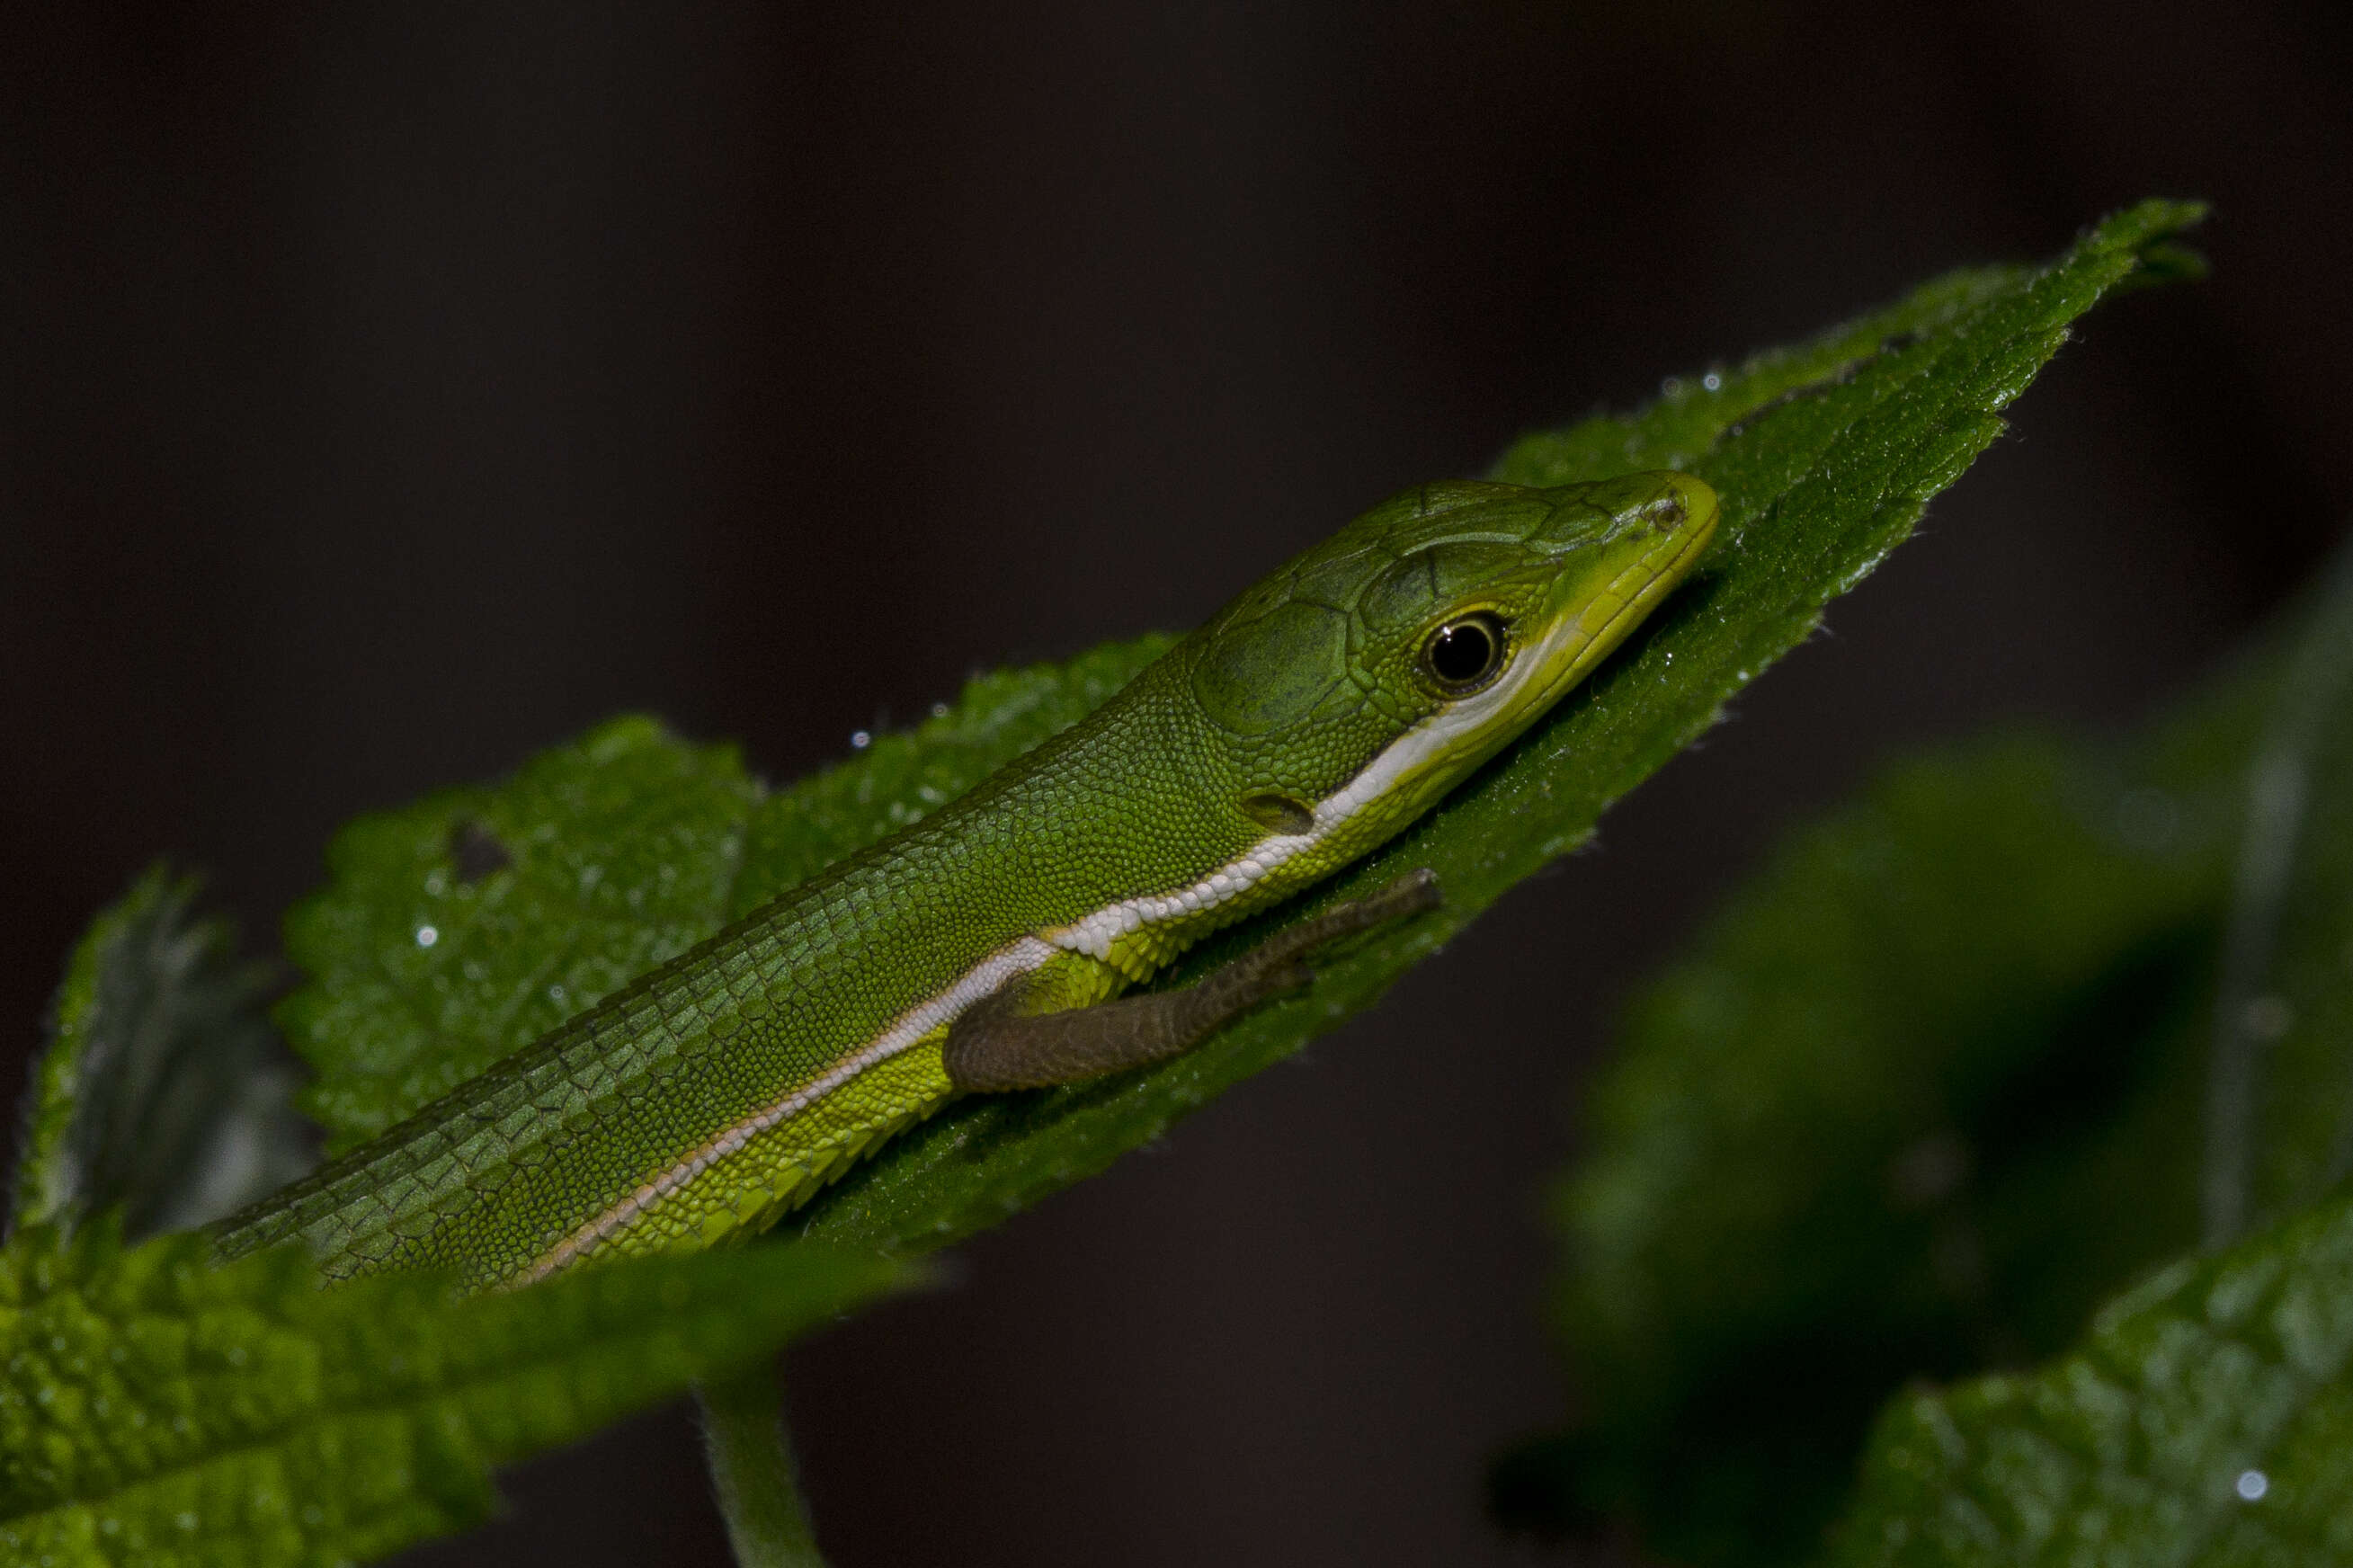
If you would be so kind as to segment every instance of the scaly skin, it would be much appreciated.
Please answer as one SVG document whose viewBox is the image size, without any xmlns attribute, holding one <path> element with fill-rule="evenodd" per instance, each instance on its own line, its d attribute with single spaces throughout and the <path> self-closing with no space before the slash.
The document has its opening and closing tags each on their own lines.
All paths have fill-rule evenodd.
<svg viewBox="0 0 2353 1568">
<path fill-rule="evenodd" d="M 374 1141 L 223 1226 L 225 1255 L 301 1237 L 332 1276 L 421 1266 L 448 1269 L 481 1287 L 522 1283 L 591 1256 L 705 1246 L 756 1231 L 955 1092 L 941 1048 L 954 1018 L 1000 987 L 1028 1014 L 1092 1005 L 1152 975 L 1202 936 L 1325 879 L 1412 822 L 1585 676 L 1696 563 L 1715 526 L 1714 493 L 1683 475 L 1651 474 L 1542 491 L 1473 481 L 1428 486 L 1388 501 L 1247 592 L 1082 723 L 1028 753 L 928 819 L 848 860 L 643 977 Z M 1448 689 L 1431 665 L 1432 635 L 1477 615 L 1504 635 L 1502 668 L 1472 691 Z"/>
</svg>

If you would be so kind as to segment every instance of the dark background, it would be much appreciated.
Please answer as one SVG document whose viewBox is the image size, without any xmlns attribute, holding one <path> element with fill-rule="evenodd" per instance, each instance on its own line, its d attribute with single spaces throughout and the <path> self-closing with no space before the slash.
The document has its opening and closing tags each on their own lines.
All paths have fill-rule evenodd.
<svg viewBox="0 0 2353 1568">
<path fill-rule="evenodd" d="M 2353 26 L 2343 9 L 2006 0 L 1966 6 L 1400 5 L 712 7 L 548 1 L 519 5 L 9 7 L 0 24 L 0 876 L 8 917 L 0 998 L 10 1049 L 28 1051 L 64 953 L 90 913 L 158 854 L 197 865 L 263 946 L 342 820 L 515 762 L 616 709 L 649 708 L 786 777 L 843 752 L 850 731 L 917 714 L 974 668 L 1199 619 L 1223 597 L 1394 488 L 1478 469 L 1519 429 L 1645 398 L 1661 377 L 1809 332 L 1957 263 L 2051 254 L 2099 212 L 2149 193 L 2211 197 L 2211 281 L 2104 307 L 1910 545 L 1715 735 L 1609 818 L 1599 847 L 1530 887 L 1370 1017 L 1195 1118 L 1164 1145 L 965 1248 L 955 1289 L 874 1312 L 793 1354 L 792 1397 L 821 1531 L 838 1563 L 1410 1563 L 1514 1560 L 1478 1513 L 1482 1457 L 1564 1408 L 1535 1315 L 1547 1256 L 1537 1209 L 1613 1005 L 1793 818 L 1838 798 L 1890 752 L 2006 719 L 2124 723 L 2201 669 L 2312 570 L 2351 502 Z M 724 1550 L 681 1406 L 512 1476 L 518 1517 L 420 1563 L 719 1563 Z"/>
</svg>

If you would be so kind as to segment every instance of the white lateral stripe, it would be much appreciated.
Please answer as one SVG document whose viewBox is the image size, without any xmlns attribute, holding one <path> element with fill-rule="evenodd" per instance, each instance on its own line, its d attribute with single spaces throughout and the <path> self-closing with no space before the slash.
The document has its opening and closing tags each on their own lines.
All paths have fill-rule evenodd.
<svg viewBox="0 0 2353 1568">
<path fill-rule="evenodd" d="M 1013 978 L 1039 968 L 1061 950 L 1108 961 L 1114 941 L 1144 927 L 1200 912 L 1238 898 L 1272 870 L 1317 845 L 1448 744 L 1483 725 L 1540 672 L 1585 621 L 1581 615 L 1561 620 L 1504 681 L 1469 700 L 1433 714 L 1391 742 L 1345 785 L 1315 805 L 1307 833 L 1271 836 L 1234 860 L 1176 892 L 1140 896 L 1113 903 L 1067 926 L 1017 939 L 987 956 L 942 991 L 906 1011 L 864 1047 L 781 1100 L 734 1124 L 575 1231 L 522 1274 L 520 1283 L 533 1282 L 576 1259 L 760 1133 L 797 1113 L 883 1060 L 898 1055 Z"/>
<path fill-rule="evenodd" d="M 904 1012 L 860 1049 L 780 1100 L 732 1125 L 682 1160 L 659 1173 L 617 1203 L 573 1233 L 527 1270 L 519 1282 L 531 1283 L 584 1255 L 664 1198 L 750 1142 L 754 1137 L 796 1114 L 877 1064 L 901 1053 L 1016 976 L 1032 971 L 1054 956 L 1056 950 L 1034 936 L 1025 935 L 989 954 L 945 988 Z"/>
<path fill-rule="evenodd" d="M 1461 735 L 1482 727 L 1548 664 L 1549 658 L 1582 622 L 1582 617 L 1566 617 L 1519 664 L 1519 673 L 1469 700 L 1429 716 L 1389 744 L 1342 788 L 1315 805 L 1311 828 L 1303 834 L 1270 836 L 1241 856 L 1188 887 L 1166 894 L 1145 895 L 1113 903 L 1066 927 L 1042 933 L 1058 947 L 1108 961 L 1114 942 L 1142 928 L 1201 912 L 1239 897 L 1272 870 L 1314 847 Z"/>
</svg>

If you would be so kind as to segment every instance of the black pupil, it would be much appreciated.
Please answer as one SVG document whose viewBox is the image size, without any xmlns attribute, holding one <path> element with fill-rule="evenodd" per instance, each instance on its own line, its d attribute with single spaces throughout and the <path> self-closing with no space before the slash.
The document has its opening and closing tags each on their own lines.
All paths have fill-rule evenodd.
<svg viewBox="0 0 2353 1568">
<path fill-rule="evenodd" d="M 1477 620 L 1452 623 L 1440 629 L 1431 642 L 1429 657 L 1431 669 L 1443 681 L 1456 686 L 1478 680 L 1492 670 L 1497 649 L 1496 638 L 1489 627 Z"/>
</svg>

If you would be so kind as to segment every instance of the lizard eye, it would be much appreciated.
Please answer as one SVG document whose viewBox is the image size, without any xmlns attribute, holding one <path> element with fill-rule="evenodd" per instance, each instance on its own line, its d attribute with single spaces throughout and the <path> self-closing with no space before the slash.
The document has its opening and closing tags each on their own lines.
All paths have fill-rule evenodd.
<svg viewBox="0 0 2353 1568">
<path fill-rule="evenodd" d="M 1495 616 L 1482 612 L 1452 619 L 1433 630 L 1422 648 L 1422 664 L 1440 689 L 1451 698 L 1468 695 L 1489 684 L 1505 663 L 1507 638 L 1504 626 Z"/>
</svg>

